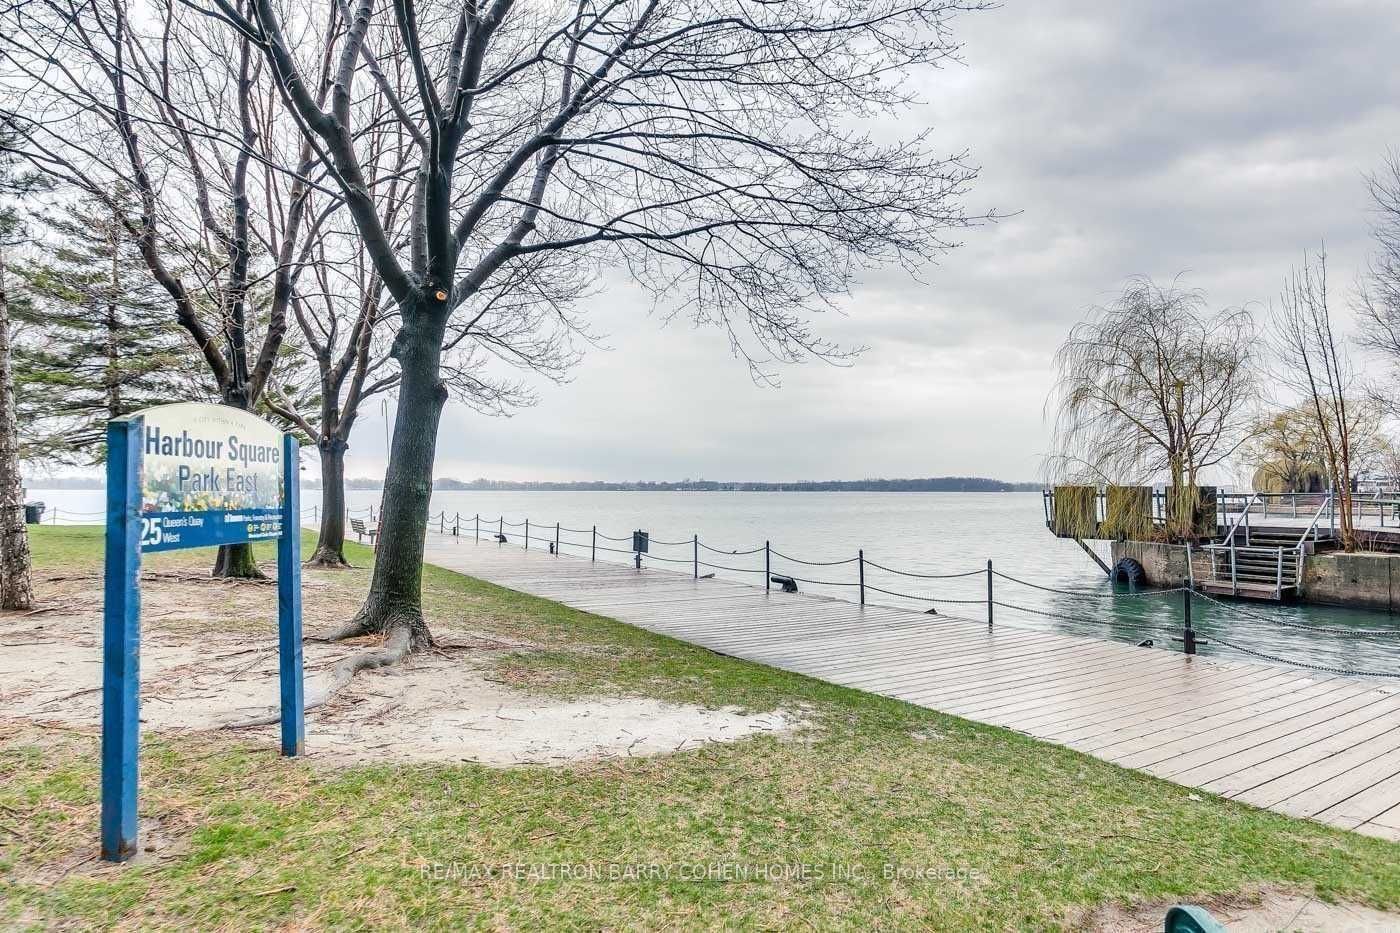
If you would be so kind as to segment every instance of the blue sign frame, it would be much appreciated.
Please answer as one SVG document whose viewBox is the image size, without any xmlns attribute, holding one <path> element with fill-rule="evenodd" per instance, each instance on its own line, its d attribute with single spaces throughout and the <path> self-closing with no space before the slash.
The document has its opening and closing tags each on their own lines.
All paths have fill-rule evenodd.
<svg viewBox="0 0 1400 933">
<path fill-rule="evenodd" d="M 107 511 L 104 563 L 103 689 L 101 751 L 101 859 L 124 862 L 138 852 L 138 807 L 140 612 L 139 578 L 143 535 L 151 538 L 150 518 L 163 513 L 142 513 L 143 416 L 109 421 L 107 429 Z M 176 512 L 187 520 L 181 528 L 195 530 L 148 544 L 144 550 L 154 551 L 278 537 L 279 674 L 281 751 L 287 757 L 305 753 L 298 444 L 292 435 L 282 435 L 282 500 L 275 515 L 263 515 L 271 509 L 246 510 L 230 516 L 221 511 L 209 524 L 195 524 L 188 517 L 217 513 Z"/>
</svg>

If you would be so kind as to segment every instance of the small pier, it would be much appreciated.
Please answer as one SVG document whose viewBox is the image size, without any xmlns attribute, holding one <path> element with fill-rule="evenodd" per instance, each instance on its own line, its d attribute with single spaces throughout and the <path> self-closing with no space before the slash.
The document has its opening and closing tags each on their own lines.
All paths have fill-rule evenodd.
<svg viewBox="0 0 1400 933">
<path fill-rule="evenodd" d="M 1400 691 L 1358 677 L 1307 673 L 1271 665 L 1221 660 L 1003 624 L 858 603 L 657 569 L 632 567 L 463 536 L 431 533 L 425 560 L 443 567 L 727 654 L 1019 732 L 1192 787 L 1271 810 L 1393 840 L 1400 840 Z"/>
<path fill-rule="evenodd" d="M 1246 599 L 1281 602 L 1305 597 L 1304 573 L 1308 558 L 1337 548 L 1339 498 L 1331 493 L 1227 493 L 1212 487 L 1198 487 L 1192 509 L 1192 534 L 1171 536 L 1174 543 L 1166 543 L 1168 515 L 1173 509 L 1172 491 L 1145 486 L 1067 486 L 1043 491 L 1046 527 L 1056 536 L 1075 540 L 1104 571 L 1112 575 L 1132 572 L 1160 585 L 1186 585 L 1203 593 Z M 1378 495 L 1355 495 L 1350 501 L 1352 525 L 1370 550 L 1400 551 L 1400 500 Z M 1110 567 L 1085 543 L 1088 539 L 1114 542 L 1115 553 L 1122 544 L 1182 549 L 1182 558 L 1176 570 Z"/>
</svg>

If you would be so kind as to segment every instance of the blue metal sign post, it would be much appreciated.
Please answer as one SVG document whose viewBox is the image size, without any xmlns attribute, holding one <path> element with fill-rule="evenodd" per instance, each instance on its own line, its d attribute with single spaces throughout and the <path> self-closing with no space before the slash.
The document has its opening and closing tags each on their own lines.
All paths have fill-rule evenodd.
<svg viewBox="0 0 1400 933">
<path fill-rule="evenodd" d="M 281 752 L 288 757 L 304 754 L 304 701 L 302 635 L 302 608 L 300 578 L 301 558 L 298 442 L 292 435 L 285 435 L 283 439 L 283 473 L 282 534 L 278 542 L 279 670 L 281 710 Z"/>
<path fill-rule="evenodd" d="M 142 418 L 109 422 L 106 490 L 108 498 L 104 562 L 104 615 L 101 812 L 101 857 L 109 861 L 124 861 L 136 853 L 137 823 L 137 771 L 139 724 L 139 671 L 140 603 L 138 582 L 140 567 L 140 478 Z"/>
<path fill-rule="evenodd" d="M 305 752 L 302 646 L 299 475 L 298 441 L 246 413 L 214 405 L 171 405 L 107 424 L 107 516 L 104 562 L 103 689 L 101 753 L 101 858 L 123 862 L 137 853 L 138 797 L 140 609 L 139 577 L 142 552 L 278 538 L 279 681 L 282 754 L 293 757 Z M 187 430 L 170 439 L 169 425 L 190 425 L 203 433 L 193 439 Z M 147 474 L 146 451 L 159 458 L 160 476 Z"/>
</svg>

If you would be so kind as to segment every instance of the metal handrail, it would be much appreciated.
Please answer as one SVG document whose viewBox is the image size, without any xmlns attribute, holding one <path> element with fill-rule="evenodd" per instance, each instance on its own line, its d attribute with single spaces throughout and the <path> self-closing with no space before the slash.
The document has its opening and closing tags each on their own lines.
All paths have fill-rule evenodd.
<svg viewBox="0 0 1400 933">
<path fill-rule="evenodd" d="M 1234 536 L 1243 520 L 1246 525 L 1246 543 L 1248 539 L 1247 519 L 1251 508 L 1258 500 L 1260 494 L 1256 492 L 1250 497 L 1240 515 L 1231 526 L 1229 532 L 1225 538 L 1221 543 L 1231 547 Z"/>
<path fill-rule="evenodd" d="M 1255 546 L 1233 545 L 1226 545 L 1222 543 L 1208 543 L 1197 546 L 1203 550 L 1219 551 L 1236 550 L 1243 553 L 1264 553 L 1272 555 L 1279 550 L 1292 551 L 1294 547 L 1267 546 L 1263 545 Z"/>
<path fill-rule="evenodd" d="M 1223 553 L 1229 555 L 1230 582 L 1234 594 L 1238 596 L 1238 555 L 1243 554 L 1253 554 L 1268 555 L 1275 559 L 1275 598 L 1281 597 L 1284 581 L 1284 552 L 1295 552 L 1298 558 L 1293 567 L 1295 577 L 1292 586 L 1297 584 L 1296 575 L 1301 572 L 1302 553 L 1295 548 L 1280 546 L 1273 547 L 1261 546 L 1247 546 L 1219 543 L 1208 543 L 1200 546 L 1202 551 L 1210 555 L 1209 568 L 1211 581 L 1219 580 L 1215 555 Z"/>
<path fill-rule="evenodd" d="M 1313 535 L 1315 543 L 1317 539 L 1317 528 L 1323 513 L 1330 505 L 1332 501 L 1332 493 L 1329 491 L 1315 513 L 1310 523 L 1299 538 L 1296 548 L 1301 554 L 1309 534 Z"/>
</svg>

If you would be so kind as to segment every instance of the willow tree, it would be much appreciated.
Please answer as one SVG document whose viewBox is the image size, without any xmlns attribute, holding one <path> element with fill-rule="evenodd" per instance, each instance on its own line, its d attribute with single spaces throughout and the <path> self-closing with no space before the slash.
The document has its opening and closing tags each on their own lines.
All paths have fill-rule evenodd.
<svg viewBox="0 0 1400 933">
<path fill-rule="evenodd" d="M 1244 462 L 1253 467 L 1252 486 L 1256 491 L 1279 493 L 1316 492 L 1324 476 L 1324 458 L 1315 416 L 1305 405 L 1295 405 L 1262 417 L 1256 424 L 1254 435 L 1242 453 Z"/>
<path fill-rule="evenodd" d="M 1074 326 L 1054 357 L 1059 376 L 1050 403 L 1055 412 L 1055 447 L 1050 468 L 1066 479 L 1119 484 L 1150 483 L 1164 478 L 1169 486 L 1167 532 L 1175 538 L 1193 537 L 1199 484 L 1203 471 L 1227 461 L 1253 434 L 1258 382 L 1251 357 L 1255 342 L 1255 323 L 1244 308 L 1209 312 L 1203 293 L 1174 286 L 1162 289 L 1147 279 L 1133 279 L 1111 305 L 1094 308 L 1088 318 Z"/>
<path fill-rule="evenodd" d="M 866 266 L 931 259 L 948 248 L 947 232 L 968 223 L 959 202 L 974 173 L 961 155 L 939 156 L 923 134 L 878 140 L 861 127 L 908 104 L 903 80 L 958 53 L 950 31 L 954 14 L 983 7 L 981 0 L 489 0 L 287 3 L 280 0 L 189 0 L 229 25 L 265 57 L 272 77 L 311 141 L 317 163 L 333 179 L 398 316 L 391 348 L 401 373 L 376 566 L 366 604 L 337 635 L 385 633 L 386 648 L 365 663 L 386 663 L 432 641 L 421 607 L 421 570 L 439 419 L 450 389 L 444 376 L 444 346 L 477 338 L 476 322 L 504 279 L 527 278 L 521 314 L 568 310 L 603 268 L 614 267 L 654 294 L 664 313 L 720 328 L 757 374 L 777 362 L 842 352 L 814 331 L 810 315 L 843 294 Z M 410 223 L 405 237 L 391 235 L 369 141 L 386 109 L 412 148 L 412 184 L 402 193 Z M 316 70 L 332 61 L 329 101 L 316 98 Z M 343 26 L 317 39 L 307 25 L 338 18 Z M 505 328 L 528 334 L 528 317 Z"/>
</svg>

